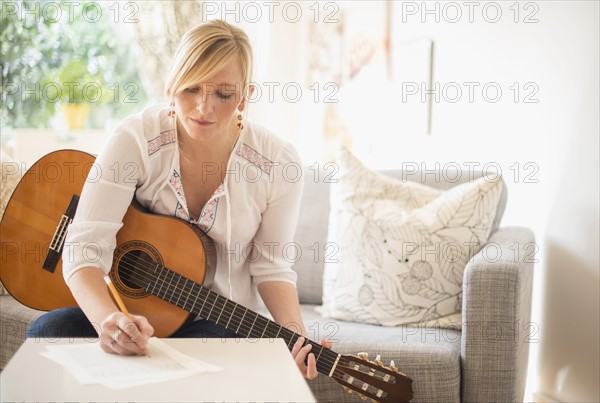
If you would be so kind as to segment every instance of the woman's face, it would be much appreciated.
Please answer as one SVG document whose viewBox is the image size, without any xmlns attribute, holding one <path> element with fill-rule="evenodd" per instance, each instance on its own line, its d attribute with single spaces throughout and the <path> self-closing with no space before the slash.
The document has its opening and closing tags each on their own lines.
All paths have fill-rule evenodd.
<svg viewBox="0 0 600 403">
<path fill-rule="evenodd" d="M 237 62 L 231 64 L 203 82 L 185 89 L 175 95 L 174 99 L 176 115 L 178 119 L 178 130 L 183 129 L 190 138 L 201 141 L 222 140 L 232 132 L 237 122 L 237 110 L 242 111 L 245 105 L 243 97 L 243 84 L 241 69 Z"/>
</svg>

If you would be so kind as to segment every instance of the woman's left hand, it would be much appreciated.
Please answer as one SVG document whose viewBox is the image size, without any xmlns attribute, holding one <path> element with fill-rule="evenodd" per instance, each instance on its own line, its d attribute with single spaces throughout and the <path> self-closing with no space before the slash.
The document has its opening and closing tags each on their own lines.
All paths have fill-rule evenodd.
<svg viewBox="0 0 600 403">
<path fill-rule="evenodd" d="M 293 346 L 291 353 L 298 367 L 305 378 L 310 379 L 316 378 L 318 374 L 316 367 L 316 359 L 314 354 L 310 352 L 313 347 L 310 343 L 303 347 L 302 346 L 306 338 L 300 337 Z M 332 348 L 332 342 L 328 340 L 322 340 L 321 345 L 326 348 Z M 307 364 L 305 364 L 307 354 L 308 356 Z"/>
</svg>

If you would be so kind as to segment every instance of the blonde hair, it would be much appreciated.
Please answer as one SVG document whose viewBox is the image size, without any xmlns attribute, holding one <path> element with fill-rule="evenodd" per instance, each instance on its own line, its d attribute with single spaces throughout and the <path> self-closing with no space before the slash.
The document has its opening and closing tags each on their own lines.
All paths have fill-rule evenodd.
<svg viewBox="0 0 600 403">
<path fill-rule="evenodd" d="M 168 98 L 172 98 L 176 94 L 184 89 L 202 82 L 218 72 L 231 63 L 239 63 L 242 73 L 243 84 L 242 91 L 247 92 L 251 78 L 252 68 L 252 50 L 248 37 L 244 31 L 221 20 L 213 20 L 193 28 L 184 34 L 178 46 L 166 79 L 165 88 L 165 93 Z"/>
</svg>

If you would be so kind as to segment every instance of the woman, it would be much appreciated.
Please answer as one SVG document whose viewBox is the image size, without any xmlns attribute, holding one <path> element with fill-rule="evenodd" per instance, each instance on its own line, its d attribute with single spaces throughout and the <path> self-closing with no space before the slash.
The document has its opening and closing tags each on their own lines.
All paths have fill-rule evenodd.
<svg viewBox="0 0 600 403">
<path fill-rule="evenodd" d="M 65 308 L 45 314 L 31 326 L 28 337 L 52 337 L 70 335 L 89 337 L 98 334 L 101 348 L 106 352 L 125 355 L 142 354 L 154 330 L 145 317 L 132 315 L 133 323 L 112 301 L 103 278 L 111 267 L 116 234 L 122 225 L 122 219 L 133 198 L 155 213 L 175 216 L 196 225 L 203 231 L 208 249 L 205 286 L 249 308 L 261 312 L 266 307 L 276 322 L 307 335 L 301 317 L 295 283 L 296 275 L 282 254 L 283 246 L 292 241 L 298 217 L 302 181 L 286 181 L 281 170 L 288 164 L 297 164 L 299 159 L 295 149 L 259 126 L 244 121 L 247 102 L 254 89 L 250 84 L 252 56 L 249 40 L 244 32 L 222 21 L 212 21 L 188 31 L 181 40 L 167 77 L 165 89 L 170 105 L 153 106 L 125 120 L 111 137 L 96 160 L 102 179 L 86 182 L 73 223 L 69 228 L 63 255 L 63 274 L 80 308 Z M 172 337 L 235 337 L 234 333 L 201 319 L 183 326 Z M 302 347 L 304 339 L 298 339 L 291 352 L 304 376 L 311 379 L 317 376 L 314 354 L 309 354 L 311 346 Z M 97 244 L 98 256 L 89 256 L 89 243 Z M 250 244 L 255 245 L 252 260 L 243 251 Z"/>
</svg>

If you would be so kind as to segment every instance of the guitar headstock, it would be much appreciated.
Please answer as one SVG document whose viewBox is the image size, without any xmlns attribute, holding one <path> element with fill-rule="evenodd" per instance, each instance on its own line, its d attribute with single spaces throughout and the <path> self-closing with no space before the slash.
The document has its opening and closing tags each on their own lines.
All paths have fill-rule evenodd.
<svg viewBox="0 0 600 403">
<path fill-rule="evenodd" d="M 408 376 L 397 369 L 392 360 L 389 366 L 384 366 L 380 359 L 379 354 L 375 360 L 368 360 L 368 353 L 360 353 L 356 356 L 352 355 L 342 355 L 336 367 L 332 377 L 346 389 L 350 393 L 355 392 L 359 394 L 363 400 L 371 399 L 375 402 L 388 403 L 408 402 L 413 398 L 412 381 Z"/>
</svg>

